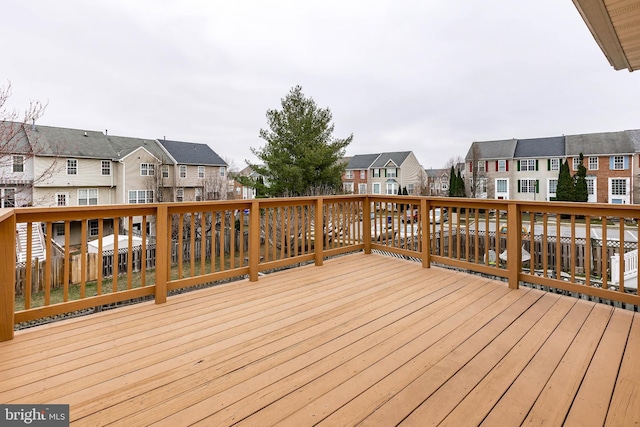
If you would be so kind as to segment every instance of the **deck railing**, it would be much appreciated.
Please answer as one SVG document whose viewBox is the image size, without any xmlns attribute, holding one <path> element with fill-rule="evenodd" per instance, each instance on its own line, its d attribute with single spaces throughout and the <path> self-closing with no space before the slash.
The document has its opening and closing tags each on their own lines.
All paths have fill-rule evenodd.
<svg viewBox="0 0 640 427">
<path fill-rule="evenodd" d="M 106 306 L 147 298 L 163 303 L 172 292 L 239 277 L 257 281 L 260 273 L 308 262 L 321 265 L 326 257 L 354 251 L 377 252 L 419 260 L 426 269 L 433 263 L 505 279 L 512 289 L 522 283 L 640 307 L 637 286 L 625 286 L 625 257 L 620 257 L 615 267 L 617 277 L 611 278 L 613 256 L 638 249 L 637 237 L 640 232 L 640 210 L 633 206 L 398 196 L 365 195 L 301 198 L 48 208 L 20 208 L 0 210 L 0 245 L 3 256 L 0 262 L 0 340 L 11 339 L 16 324 L 96 310 Z M 46 255 L 44 261 L 31 257 L 32 223 L 41 223 L 45 237 Z M 18 275 L 16 260 L 16 224 L 27 224 L 27 257 Z M 113 238 L 114 248 L 104 248 L 103 238 L 111 234 L 127 236 L 123 243 Z M 51 250 L 54 235 L 65 251 L 61 257 Z M 97 251 L 88 246 L 88 241 L 96 239 Z M 141 231 L 134 233 L 134 224 L 142 224 Z"/>
</svg>

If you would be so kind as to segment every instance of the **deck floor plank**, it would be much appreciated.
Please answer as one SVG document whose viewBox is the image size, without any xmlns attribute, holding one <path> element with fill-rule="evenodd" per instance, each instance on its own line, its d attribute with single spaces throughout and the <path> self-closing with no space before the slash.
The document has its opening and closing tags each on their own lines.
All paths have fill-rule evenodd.
<svg viewBox="0 0 640 427">
<path fill-rule="evenodd" d="M 166 304 L 146 302 L 16 332 L 15 340 L 0 343 L 0 400 L 4 403 L 70 403 L 72 425 L 298 425 L 450 425 L 591 424 L 628 425 L 640 418 L 640 315 L 624 310 L 528 288 L 510 290 L 504 282 L 435 267 L 424 269 L 418 263 L 380 255 L 359 253 L 326 260 L 321 268 L 310 265 L 261 276 L 258 282 L 238 281 L 168 297 Z"/>
<path fill-rule="evenodd" d="M 301 381 L 300 376 L 309 375 L 317 375 L 323 371 L 316 367 L 309 369 L 316 361 L 329 366 L 348 357 L 344 353 L 349 351 L 357 352 L 375 345 L 381 338 L 371 334 L 381 329 L 387 338 L 402 332 L 403 324 L 411 324 L 408 314 L 421 308 L 422 304 L 429 304 L 434 300 L 441 300 L 460 287 L 453 282 L 449 288 L 443 287 L 423 298 L 419 305 L 413 304 L 399 308 L 394 315 L 385 317 L 382 321 L 369 317 L 365 317 L 365 327 L 352 330 L 341 327 L 333 331 L 333 338 L 320 346 L 313 344 L 306 353 L 294 354 L 288 349 L 277 355 L 281 357 L 267 359 L 245 366 L 245 374 L 236 377 L 235 381 L 223 381 L 220 393 L 224 393 L 224 403 L 216 407 L 216 411 L 246 396 L 246 390 L 261 390 L 281 378 L 295 374 L 295 381 Z M 168 416 L 163 422 L 168 423 L 179 421 L 189 422 L 198 420 L 201 413 L 212 413 L 212 403 L 220 401 L 220 396 L 216 394 L 203 401 L 203 387 L 212 392 L 212 383 L 207 383 L 192 389 L 180 396 L 180 407 L 189 406 L 189 412 L 184 414 L 164 404 L 157 408 L 148 408 L 131 418 L 134 421 L 142 419 L 146 422 L 156 419 L 164 414 Z M 306 341 L 309 331 L 305 330 L 299 341 Z M 456 297 L 449 297 L 449 303 L 455 301 Z M 379 279 L 386 281 L 384 277 Z"/>
<path fill-rule="evenodd" d="M 523 423 L 530 425 L 562 425 L 578 390 L 611 316 L 613 308 L 603 305 L 595 305 L 589 316 L 582 326 L 575 339 L 549 380 Z"/>
<path fill-rule="evenodd" d="M 293 316 L 286 324 L 266 324 L 264 330 L 250 331 L 259 338 L 263 337 L 254 348 L 246 348 L 246 339 L 239 337 L 238 356 L 223 345 L 215 345 L 217 358 L 207 357 L 206 353 L 212 353 L 209 349 L 198 350 L 194 362 L 199 362 L 198 358 L 204 358 L 194 369 L 195 378 L 180 371 L 167 373 L 176 375 L 175 381 L 166 381 L 166 375 L 159 375 L 154 379 L 151 391 L 134 399 L 130 397 L 116 406 L 111 410 L 119 416 L 139 410 L 145 410 L 155 404 L 162 405 L 168 396 L 180 395 L 184 399 L 184 393 L 193 394 L 197 397 L 203 395 L 198 387 L 206 387 L 209 393 L 213 393 L 218 382 L 221 387 L 231 387 L 234 383 L 253 376 L 253 372 L 243 368 L 259 363 L 267 365 L 283 360 L 289 360 L 293 354 L 302 353 L 334 339 L 336 327 L 344 328 L 344 322 L 365 323 L 367 319 L 365 315 L 370 312 L 377 316 L 382 316 L 388 313 L 389 307 L 380 306 L 375 310 L 377 305 L 390 300 L 373 295 L 377 302 L 368 298 L 358 306 L 348 300 L 342 302 L 342 310 L 348 310 L 336 319 L 332 311 L 325 320 L 326 327 L 316 318 L 312 318 L 306 324 Z M 403 305 L 410 304 L 415 298 L 412 294 L 417 290 L 412 286 L 397 296 Z M 224 372 L 240 370 L 233 380 L 224 377 Z M 277 338 L 281 335 L 282 339 L 274 340 L 272 345 L 263 341 L 267 338 Z M 302 338 L 308 334 L 313 336 L 313 341 L 307 342 Z M 157 375 L 158 369 L 149 370 Z M 362 315 L 354 317 L 354 309 L 357 316 L 360 311 Z M 290 354 L 283 353 L 283 350 L 288 350 Z M 156 411 L 154 416 L 160 415 Z"/>
<path fill-rule="evenodd" d="M 321 422 L 320 425 L 330 426 L 335 425 L 353 425 L 362 421 L 364 417 L 374 412 L 392 398 L 395 394 L 409 386 L 416 378 L 416 372 L 424 372 L 448 355 L 452 350 L 507 309 L 517 300 L 527 295 L 528 289 L 525 288 L 514 292 L 507 290 L 506 294 L 459 326 L 446 336 L 407 363 L 352 399 Z M 535 295 L 528 294 L 527 298 L 536 297 Z"/>
<path fill-rule="evenodd" d="M 104 393 L 104 397 L 111 399 L 114 403 L 125 402 L 131 403 L 131 397 L 142 394 L 149 390 L 169 385 L 175 393 L 180 385 L 175 382 L 184 380 L 194 387 L 208 376 L 209 369 L 226 370 L 233 370 L 260 359 L 275 354 L 279 349 L 294 346 L 302 347 L 298 334 L 302 331 L 308 330 L 316 334 L 316 345 L 321 339 L 330 336 L 331 329 L 344 322 L 357 322 L 363 314 L 371 311 L 380 316 L 388 312 L 383 303 L 393 294 L 397 294 L 398 301 L 406 305 L 413 300 L 411 294 L 417 290 L 415 286 L 401 289 L 388 287 L 380 290 L 373 285 L 368 291 L 355 295 L 353 300 L 346 298 L 341 306 L 325 311 L 310 309 L 303 313 L 272 325 L 267 330 L 263 327 L 249 330 L 215 343 L 216 357 L 210 356 L 212 349 L 205 347 L 192 350 L 177 367 L 172 359 L 129 374 L 99 385 L 99 392 Z M 88 411 L 97 406 L 96 402 L 91 401 L 79 404 L 79 409 L 84 408 Z M 134 379 L 137 384 L 129 386 L 126 393 L 122 393 L 121 384 L 130 384 Z M 149 395 L 144 398 L 149 403 Z M 193 365 L 198 361 L 198 366 Z"/>
<path fill-rule="evenodd" d="M 575 338 L 592 306 L 591 304 L 577 303 L 572 310 L 573 317 L 566 316 L 561 322 L 553 333 L 502 396 L 498 396 L 499 400 L 481 424 L 488 427 L 501 424 L 506 425 L 521 425 L 525 418 L 549 379 L 557 367 Z M 576 315 L 584 314 L 584 319 L 576 318 Z"/>
<path fill-rule="evenodd" d="M 638 420 L 640 420 L 640 313 L 634 313 L 633 321 L 627 344 L 616 382 L 605 424 L 612 427 L 617 426 L 638 424 Z M 600 396 L 600 398 L 606 399 L 606 396 Z"/>
<path fill-rule="evenodd" d="M 444 382 L 441 387 L 403 421 L 400 425 L 439 425 L 449 414 L 468 394 L 475 387 L 508 355 L 511 350 L 518 350 L 527 351 L 532 344 L 528 340 L 539 344 L 545 331 L 554 326 L 571 308 L 575 302 L 564 299 L 546 300 L 542 298 L 540 302 L 549 302 L 545 304 L 536 304 L 486 346 L 479 351 L 462 351 L 462 348 L 452 353 L 456 362 L 460 363 L 460 369 Z"/>
<path fill-rule="evenodd" d="M 586 374 L 565 421 L 566 425 L 597 426 L 602 426 L 605 422 L 610 401 L 602 398 L 602 396 L 612 396 L 633 319 L 633 313 L 618 310 L 613 312 L 610 321 L 588 369 Z"/>
<path fill-rule="evenodd" d="M 269 400 L 279 397 L 277 401 L 262 403 L 263 409 L 253 414 L 251 419 L 245 420 L 246 425 L 259 425 L 264 418 L 291 425 L 307 425 L 319 421 L 389 373 L 424 349 L 429 347 L 473 314 L 473 310 L 465 310 L 471 303 L 482 300 L 478 305 L 489 304 L 497 295 L 485 299 L 497 288 L 493 286 L 484 286 L 462 296 L 456 293 L 397 322 L 394 326 L 398 331 L 389 336 L 376 335 L 372 337 L 377 344 L 363 352 L 359 348 L 356 355 L 346 355 L 339 364 L 300 387 L 291 379 L 275 383 L 270 386 L 277 395 L 272 394 Z M 220 420 L 223 425 L 238 420 L 238 409 L 246 407 L 252 399 L 237 402 L 238 408 L 233 410 L 234 417 Z M 218 423 L 217 417 L 211 417 L 204 421 Z M 433 328 L 425 328 L 426 318 Z M 287 390 L 290 394 L 284 395 L 283 390 Z M 456 314 L 461 314 L 456 318 L 452 317 Z"/>
<path fill-rule="evenodd" d="M 551 349 L 558 353 L 563 353 L 576 335 L 592 309 L 592 305 L 582 303 L 579 299 L 565 316 L 558 315 L 555 322 L 550 319 L 550 315 L 545 315 L 545 320 L 550 320 L 544 327 L 541 322 L 536 325 L 537 331 L 532 328 L 528 334 L 509 351 L 482 380 L 458 405 L 444 420 L 442 426 L 454 426 L 466 423 L 479 426 L 501 397 L 501 392 L 511 388 L 516 380 L 523 375 L 525 369 L 530 369 L 536 365 L 536 357 L 541 353 L 540 363 L 553 364 L 553 360 L 545 350 Z M 512 404 L 517 405 L 525 396 L 519 396 Z M 499 420 L 507 425 L 519 425 L 521 421 L 509 423 Z M 510 412 L 519 412 L 514 408 L 510 408 Z M 553 309 L 558 309 L 560 305 L 556 304 Z"/>
</svg>

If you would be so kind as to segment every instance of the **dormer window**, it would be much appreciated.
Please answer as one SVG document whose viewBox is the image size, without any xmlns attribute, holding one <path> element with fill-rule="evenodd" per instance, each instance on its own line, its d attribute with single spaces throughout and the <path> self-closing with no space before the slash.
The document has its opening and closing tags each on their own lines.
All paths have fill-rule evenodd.
<svg viewBox="0 0 640 427">
<path fill-rule="evenodd" d="M 24 172 L 24 156 L 20 155 L 14 155 L 13 158 L 13 172 L 16 173 L 20 173 Z"/>
</svg>

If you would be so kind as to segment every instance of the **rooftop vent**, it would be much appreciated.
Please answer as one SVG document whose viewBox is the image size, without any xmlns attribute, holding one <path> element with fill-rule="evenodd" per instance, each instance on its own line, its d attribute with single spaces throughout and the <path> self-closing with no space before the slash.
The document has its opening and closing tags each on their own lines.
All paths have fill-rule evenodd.
<svg viewBox="0 0 640 427">
<path fill-rule="evenodd" d="M 88 136 L 86 131 L 85 133 L 84 131 L 84 136 L 87 137 Z"/>
</svg>

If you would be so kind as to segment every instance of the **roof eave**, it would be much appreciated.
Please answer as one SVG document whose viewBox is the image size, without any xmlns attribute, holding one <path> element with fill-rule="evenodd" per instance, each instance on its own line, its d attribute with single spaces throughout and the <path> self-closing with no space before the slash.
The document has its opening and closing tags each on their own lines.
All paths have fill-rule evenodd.
<svg viewBox="0 0 640 427">
<path fill-rule="evenodd" d="M 611 65 L 616 70 L 628 69 L 630 72 L 635 70 L 630 64 L 621 44 L 603 0 L 573 0 L 573 2 L 598 45 Z"/>
</svg>

